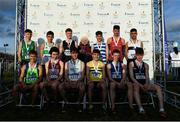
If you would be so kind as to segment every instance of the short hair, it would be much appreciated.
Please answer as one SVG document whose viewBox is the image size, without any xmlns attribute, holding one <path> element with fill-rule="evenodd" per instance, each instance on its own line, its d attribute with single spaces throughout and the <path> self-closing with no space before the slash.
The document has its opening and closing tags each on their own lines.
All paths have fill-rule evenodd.
<svg viewBox="0 0 180 122">
<path fill-rule="evenodd" d="M 72 29 L 70 28 L 68 28 L 64 31 L 67 33 L 68 32 L 72 32 Z"/>
<path fill-rule="evenodd" d="M 49 50 L 49 54 L 53 54 L 51 53 L 56 52 L 59 54 L 59 49 L 56 47 L 51 47 L 50 52 Z"/>
<path fill-rule="evenodd" d="M 135 28 L 133 28 L 129 31 L 132 32 L 137 32 L 137 29 Z"/>
<path fill-rule="evenodd" d="M 32 49 L 29 53 L 29 55 L 32 55 L 33 54 L 37 56 L 37 51 L 33 50 Z"/>
<path fill-rule="evenodd" d="M 137 54 L 142 55 L 144 54 L 144 52 L 143 48 L 137 47 L 135 51 L 137 56 Z"/>
<path fill-rule="evenodd" d="M 75 48 L 71 48 L 70 52 L 73 53 L 71 52 L 79 53 L 79 52 L 78 48 L 74 47 Z"/>
<path fill-rule="evenodd" d="M 54 37 L 54 32 L 50 31 L 48 31 L 46 35 L 46 36 L 51 35 Z"/>
<path fill-rule="evenodd" d="M 119 53 L 121 52 L 117 49 L 114 49 L 112 53 L 112 54 L 117 53 L 121 54 Z"/>
<path fill-rule="evenodd" d="M 95 49 L 94 48 L 93 53 L 97 53 L 100 54 L 100 51 L 98 49 Z"/>
<path fill-rule="evenodd" d="M 174 47 L 173 50 L 175 53 L 176 54 L 178 54 L 178 48 L 176 47 Z"/>
<path fill-rule="evenodd" d="M 120 30 L 120 26 L 118 25 L 114 25 L 113 27 L 113 31 L 115 29 Z"/>
<path fill-rule="evenodd" d="M 102 31 L 96 31 L 95 35 L 96 33 L 96 36 L 101 35 L 102 37 Z"/>
<path fill-rule="evenodd" d="M 28 29 L 27 29 L 23 32 L 32 34 L 32 30 Z"/>
</svg>

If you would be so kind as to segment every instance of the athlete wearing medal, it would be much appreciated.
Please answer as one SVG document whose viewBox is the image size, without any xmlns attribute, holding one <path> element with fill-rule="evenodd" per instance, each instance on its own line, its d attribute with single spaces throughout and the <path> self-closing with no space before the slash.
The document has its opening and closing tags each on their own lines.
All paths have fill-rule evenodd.
<svg viewBox="0 0 180 122">
<path fill-rule="evenodd" d="M 26 29 L 25 31 L 24 40 L 23 40 L 19 42 L 18 51 L 18 63 L 19 61 L 22 65 L 28 63 L 29 61 L 29 52 L 33 50 L 36 50 L 36 44 L 35 42 L 31 40 L 32 35 L 32 31 L 30 29 Z"/>
<path fill-rule="evenodd" d="M 46 77 L 45 64 L 47 62 L 48 62 L 51 56 L 50 56 L 49 52 L 51 48 L 51 47 L 55 46 L 54 41 L 53 43 L 54 33 L 52 31 L 48 31 L 46 35 L 47 41 L 46 41 L 40 45 L 40 57 L 42 62 L 43 72 L 43 77 Z"/>
<path fill-rule="evenodd" d="M 120 36 L 120 26 L 116 25 L 114 25 L 113 28 L 113 36 L 109 38 L 108 38 L 106 46 L 107 46 L 106 50 L 107 49 L 106 53 L 107 51 L 106 56 L 107 60 L 111 62 L 113 59 L 112 53 L 114 49 L 118 49 L 120 52 L 120 59 L 118 59 L 122 62 L 125 55 L 125 40 L 121 37 Z"/>
<path fill-rule="evenodd" d="M 85 90 L 85 86 L 83 82 L 84 78 L 84 71 L 85 67 L 84 63 L 80 60 L 78 58 L 78 49 L 76 48 L 72 48 L 71 51 L 71 60 L 70 60 L 65 63 L 65 80 L 62 85 L 59 86 L 59 89 L 60 93 L 62 96 L 65 102 L 69 101 L 67 100 L 65 95 L 66 91 L 68 91 L 72 89 L 75 89 L 79 91 L 79 97 L 77 101 L 80 104 L 82 100 Z"/>
<path fill-rule="evenodd" d="M 64 63 L 71 59 L 71 55 L 70 50 L 74 48 L 78 48 L 78 45 L 76 41 L 74 40 L 72 40 L 72 29 L 68 28 L 65 30 L 66 36 L 66 40 L 63 41 L 60 45 L 60 51 L 61 59 Z"/>
<path fill-rule="evenodd" d="M 106 52 L 107 48 L 106 50 L 106 45 L 103 41 L 102 38 L 103 40 L 103 36 L 101 31 L 97 31 L 96 34 L 96 36 L 97 42 L 92 45 L 92 52 L 94 49 L 98 49 L 100 51 L 99 60 L 101 60 L 105 65 L 106 63 Z"/>
<path fill-rule="evenodd" d="M 21 69 L 21 75 L 20 73 L 19 83 L 16 85 L 15 86 L 13 90 L 13 94 L 16 95 L 18 90 L 19 93 L 20 92 L 32 91 L 32 104 L 33 106 L 36 99 L 36 97 L 38 93 L 38 88 L 39 84 L 42 80 L 42 66 L 38 64 L 37 63 L 37 52 L 33 50 L 29 52 L 30 62 L 26 64 L 23 65 Z"/>
<path fill-rule="evenodd" d="M 134 28 L 133 27 L 130 31 L 130 39 L 131 37 L 130 42 L 129 40 L 126 44 L 126 55 L 125 55 L 127 62 L 127 72 L 128 78 L 131 83 L 132 81 L 131 82 L 129 76 L 128 71 L 128 67 L 130 62 L 135 60 L 136 59 L 135 52 L 135 51 L 137 47 L 142 48 L 143 48 L 143 43 L 139 40 L 137 38 L 137 30 Z"/>
<path fill-rule="evenodd" d="M 99 59 L 100 51 L 96 49 L 94 49 L 92 54 L 93 60 L 87 63 L 86 73 L 88 84 L 87 82 L 88 86 L 88 91 L 89 105 L 89 109 L 92 109 L 93 108 L 92 101 L 92 96 L 94 87 L 102 88 L 101 89 L 102 95 L 103 109 L 105 109 L 105 108 L 104 104 L 105 106 L 106 96 L 106 91 L 105 74 L 105 66 L 103 62 L 99 61 Z"/>
<path fill-rule="evenodd" d="M 49 52 L 51 57 L 48 62 L 47 61 L 45 65 L 46 71 L 46 81 L 41 83 L 40 85 L 41 91 L 43 88 L 47 88 L 50 87 L 53 91 L 54 95 L 54 99 L 57 100 L 58 87 L 62 79 L 63 73 L 63 71 L 64 65 L 62 61 L 58 59 L 59 55 L 59 49 L 56 47 L 52 47 Z M 46 99 L 49 100 L 48 95 L 49 94 L 45 93 Z"/>
<path fill-rule="evenodd" d="M 166 117 L 166 114 L 164 108 L 163 101 L 163 97 L 161 89 L 161 87 L 155 84 L 150 84 L 149 73 L 149 68 L 148 64 L 147 64 L 142 60 L 144 55 L 144 52 L 142 48 L 136 48 L 136 60 L 131 62 L 130 61 L 129 67 L 129 71 L 130 77 L 133 82 L 134 92 L 134 97 L 137 104 L 139 108 L 139 113 L 144 114 L 145 112 L 141 104 L 140 95 L 140 90 L 142 90 L 144 92 L 151 91 L 155 91 L 157 94 L 159 101 L 159 108 L 160 116 L 165 117 Z"/>
<path fill-rule="evenodd" d="M 46 35 L 47 41 L 45 41 L 45 42 L 41 44 L 40 49 L 40 57 L 42 61 L 43 66 L 46 62 L 48 62 L 51 56 L 50 56 L 49 52 L 51 48 L 51 47 L 55 46 L 54 41 L 53 43 L 54 33 L 52 31 L 48 31 Z"/>
<path fill-rule="evenodd" d="M 116 88 L 120 88 L 121 89 L 125 86 L 127 85 L 128 89 L 128 92 L 129 106 L 132 110 L 133 108 L 133 91 L 132 93 L 133 89 L 132 84 L 131 82 L 126 82 L 126 67 L 123 63 L 119 61 L 120 55 L 120 54 L 119 50 L 116 50 L 116 49 L 112 52 L 113 56 L 113 61 L 107 65 L 107 71 L 108 77 L 110 81 L 110 95 L 112 103 L 112 112 L 115 112 L 115 100 L 116 92 Z"/>
</svg>

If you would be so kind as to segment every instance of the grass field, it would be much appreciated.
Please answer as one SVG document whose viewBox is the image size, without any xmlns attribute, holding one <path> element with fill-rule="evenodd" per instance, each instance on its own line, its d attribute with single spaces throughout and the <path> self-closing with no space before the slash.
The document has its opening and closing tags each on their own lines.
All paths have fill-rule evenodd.
<svg viewBox="0 0 180 122">
<path fill-rule="evenodd" d="M 111 112 L 109 112 L 103 113 L 100 106 L 94 107 L 94 109 L 92 113 L 90 113 L 87 111 L 80 113 L 77 112 L 77 107 L 75 106 L 69 106 L 67 112 L 63 113 L 60 111 L 60 107 L 55 105 L 51 105 L 51 106 L 43 110 L 39 110 L 38 108 L 30 108 L 32 107 L 26 108 L 22 108 L 16 107 L 14 103 L 0 109 L 0 120 L 82 120 L 80 121 L 87 120 L 109 120 L 113 121 L 122 120 L 180 120 L 180 109 L 177 109 L 166 104 L 165 107 L 166 108 L 168 117 L 166 119 L 162 118 L 160 118 L 158 110 L 158 108 L 155 109 L 151 106 L 145 106 L 146 114 L 147 115 L 140 115 L 135 112 L 134 111 L 132 115 L 131 111 L 130 113 L 127 105 L 122 105 L 118 106 L 118 112 L 115 114 L 111 114 Z"/>
</svg>

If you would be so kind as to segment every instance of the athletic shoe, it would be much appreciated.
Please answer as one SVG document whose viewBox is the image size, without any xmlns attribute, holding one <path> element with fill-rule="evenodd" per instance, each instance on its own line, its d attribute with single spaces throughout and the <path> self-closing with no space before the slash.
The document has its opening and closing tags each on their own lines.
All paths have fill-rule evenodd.
<svg viewBox="0 0 180 122">
<path fill-rule="evenodd" d="M 160 114 L 161 117 L 166 118 L 167 118 L 167 115 L 165 111 L 161 111 Z"/>
</svg>

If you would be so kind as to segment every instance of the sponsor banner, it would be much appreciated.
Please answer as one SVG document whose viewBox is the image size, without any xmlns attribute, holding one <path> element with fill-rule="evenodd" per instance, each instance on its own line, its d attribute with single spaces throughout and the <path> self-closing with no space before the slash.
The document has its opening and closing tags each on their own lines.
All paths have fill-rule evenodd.
<svg viewBox="0 0 180 122">
<path fill-rule="evenodd" d="M 108 37 L 112 36 L 112 29 L 114 25 L 120 25 L 120 35 L 128 42 L 130 38 L 129 36 L 129 32 L 131 28 L 136 28 L 138 31 L 138 39 L 144 41 L 145 54 L 146 54 L 144 59 L 150 66 L 150 77 L 154 76 L 153 75 L 153 62 L 152 29 L 152 0 L 75 0 L 77 1 L 71 0 L 27 0 L 27 28 L 32 29 L 33 33 L 33 40 L 37 41 L 40 38 L 45 38 L 47 31 L 52 30 L 55 34 L 54 42 L 58 39 L 65 40 L 65 28 L 72 28 L 74 36 L 78 36 L 78 42 L 82 36 L 88 36 L 91 44 L 96 41 L 95 36 L 95 32 L 99 30 L 103 32 L 104 39 L 105 43 Z"/>
</svg>

